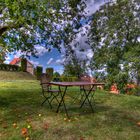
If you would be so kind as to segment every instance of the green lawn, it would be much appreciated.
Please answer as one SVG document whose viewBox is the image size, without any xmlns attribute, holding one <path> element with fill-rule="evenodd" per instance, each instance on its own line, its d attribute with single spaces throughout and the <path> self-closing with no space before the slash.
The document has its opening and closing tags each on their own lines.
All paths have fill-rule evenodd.
<svg viewBox="0 0 140 140">
<path fill-rule="evenodd" d="M 77 102 L 74 104 L 71 97 L 78 95 L 78 89 L 72 87 L 72 91 L 69 91 L 65 100 L 70 114 L 71 114 L 71 120 L 65 120 L 66 117 L 63 108 L 61 108 L 61 112 L 57 114 L 55 113 L 56 107 L 56 103 L 54 102 L 52 111 L 46 103 L 43 107 L 40 105 L 43 99 L 41 95 L 41 89 L 38 82 L 34 80 L 17 80 L 15 81 L 1 81 L 0 84 L 0 140 L 29 140 L 21 135 L 22 128 L 27 128 L 28 132 L 28 137 L 32 140 L 140 140 L 140 128 L 137 124 L 140 120 L 140 97 L 135 96 L 121 95 L 113 95 L 108 93 L 104 91 L 99 91 L 95 93 L 96 106 L 95 107 L 95 113 L 91 113 L 90 109 L 87 105 L 83 109 L 79 109 L 79 103 Z"/>
<path fill-rule="evenodd" d="M 0 80 L 4 81 L 19 80 L 35 80 L 36 79 L 35 76 L 34 76 L 29 73 L 20 71 L 19 72 L 5 71 L 1 71 L 0 69 Z"/>
</svg>

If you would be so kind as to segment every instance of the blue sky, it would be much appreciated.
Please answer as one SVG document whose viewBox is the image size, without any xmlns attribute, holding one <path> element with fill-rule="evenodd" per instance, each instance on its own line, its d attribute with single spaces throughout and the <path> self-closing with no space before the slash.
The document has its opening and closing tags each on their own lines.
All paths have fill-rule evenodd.
<svg viewBox="0 0 140 140">
<path fill-rule="evenodd" d="M 39 65 L 43 66 L 44 70 L 48 67 L 53 67 L 55 71 L 59 72 L 61 75 L 63 72 L 63 67 L 62 63 L 64 59 L 64 50 L 62 53 L 58 52 L 58 50 L 57 49 L 53 49 L 49 52 L 44 48 L 40 46 L 37 47 L 38 51 L 38 58 L 31 57 L 30 60 L 35 66 L 38 65 Z M 75 48 L 75 51 L 77 55 L 80 59 L 86 58 L 90 59 L 92 57 L 92 53 L 89 45 L 85 44 L 86 38 L 86 36 L 82 37 L 81 38 L 81 34 L 79 34 L 75 37 L 77 38 L 70 44 L 73 44 L 78 41 L 79 43 L 80 41 L 80 48 Z M 96 0 L 96 2 L 93 1 L 95 0 L 87 0 L 87 6 L 86 11 L 88 11 L 87 17 L 91 16 L 95 11 L 99 9 L 100 5 L 102 5 L 104 2 L 104 0 Z M 13 58 L 18 57 L 22 54 L 19 52 L 15 53 L 17 54 L 8 54 L 8 55 L 5 62 L 8 63 L 13 59 Z M 81 33 L 83 33 L 83 32 L 87 34 L 85 27 L 88 27 L 90 29 L 89 25 L 84 25 L 83 29 L 82 29 Z M 85 52 L 80 52 L 81 48 L 84 48 L 85 50 Z"/>
<path fill-rule="evenodd" d="M 43 54 L 37 58 L 32 57 L 31 59 L 34 64 L 36 63 L 42 66 L 43 66 L 44 69 L 48 67 L 53 67 L 55 71 L 59 72 L 60 73 L 64 72 L 63 71 L 63 65 L 61 63 L 62 58 L 63 60 L 62 55 L 60 52 L 59 53 L 57 49 L 53 49 L 49 52 L 47 52 Z"/>
<path fill-rule="evenodd" d="M 28 58 L 29 61 L 34 64 L 34 66 L 40 65 L 38 66 L 43 66 L 44 70 L 44 72 L 46 68 L 49 67 L 53 67 L 55 71 L 60 72 L 58 73 L 62 73 L 63 71 L 63 65 L 61 63 L 63 60 L 62 56 L 63 56 L 57 49 L 53 49 L 49 52 L 43 48 L 41 46 L 40 52 L 38 54 L 39 57 L 38 58 L 32 57 Z M 8 54 L 6 59 L 5 63 L 9 63 L 12 59 L 20 57 L 21 53 L 20 52 L 16 52 L 14 55 L 14 53 Z"/>
</svg>

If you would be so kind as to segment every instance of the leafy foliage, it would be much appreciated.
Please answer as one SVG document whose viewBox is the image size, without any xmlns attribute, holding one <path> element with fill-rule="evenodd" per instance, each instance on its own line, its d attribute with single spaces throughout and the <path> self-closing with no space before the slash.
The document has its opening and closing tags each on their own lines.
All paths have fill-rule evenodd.
<svg viewBox="0 0 140 140">
<path fill-rule="evenodd" d="M 38 80 L 40 80 L 41 75 L 43 71 L 43 67 L 39 66 L 37 66 L 36 69 L 36 75 Z"/>
<path fill-rule="evenodd" d="M 60 77 L 61 76 L 59 72 L 54 72 L 53 75 L 53 77 Z"/>
<path fill-rule="evenodd" d="M 5 53 L 2 49 L 1 47 L 0 49 L 0 64 L 2 64 L 4 62 L 5 58 Z"/>
<path fill-rule="evenodd" d="M 16 65 L 2 64 L 0 64 L 0 70 L 7 71 L 19 71 L 20 67 Z"/>
<path fill-rule="evenodd" d="M 53 68 L 46 68 L 46 73 L 49 77 L 51 81 L 53 77 L 53 72 L 54 72 Z"/>
<path fill-rule="evenodd" d="M 81 77 L 79 76 L 86 72 L 86 67 L 87 69 L 86 65 L 86 61 L 79 60 L 76 55 L 75 53 L 72 53 L 68 55 L 70 56 L 65 60 L 64 66 L 64 70 L 63 75 L 68 76 L 70 76 Z"/>
<path fill-rule="evenodd" d="M 27 59 L 26 58 L 22 58 L 21 61 L 21 70 L 24 72 L 26 72 L 27 68 Z"/>
<path fill-rule="evenodd" d="M 80 20 L 81 16 L 80 16 L 82 11 L 85 6 L 83 2 L 80 1 L 82 0 L 67 0 L 69 1 L 61 0 L 27 0 L 17 0 L 19 1 L 13 0 L 1 0 L 0 5 L 0 46 L 9 50 L 10 51 L 20 50 L 26 54 L 24 55 L 29 55 L 31 51 L 32 55 L 36 54 L 36 50 L 34 48 L 35 45 L 41 45 L 50 50 L 51 46 L 55 47 L 59 49 L 60 49 L 60 46 L 64 41 L 66 44 L 72 39 L 73 35 L 73 30 L 71 29 L 75 28 L 78 23 L 78 20 Z"/>
<path fill-rule="evenodd" d="M 120 0 L 115 1 L 117 2 L 111 1 L 102 6 L 99 11 L 98 11 L 93 15 L 94 19 L 91 25 L 90 37 L 94 54 L 93 58 L 92 65 L 94 69 L 101 69 L 105 68 L 105 69 L 108 74 L 108 80 L 112 83 L 116 82 L 118 86 L 122 91 L 124 87 L 124 86 L 127 82 L 129 73 L 132 72 L 132 66 L 136 66 L 134 67 L 133 68 L 133 73 L 139 73 L 138 71 L 140 64 L 138 61 L 139 59 L 139 49 L 140 43 L 138 39 L 140 35 L 140 20 L 139 16 L 140 10 L 140 2 L 135 0 L 126 0 L 122 1 Z"/>
</svg>

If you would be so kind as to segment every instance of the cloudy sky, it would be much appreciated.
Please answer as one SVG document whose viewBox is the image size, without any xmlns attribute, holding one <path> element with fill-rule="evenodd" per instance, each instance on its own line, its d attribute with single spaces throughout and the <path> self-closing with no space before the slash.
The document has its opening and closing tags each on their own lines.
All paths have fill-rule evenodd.
<svg viewBox="0 0 140 140">
<path fill-rule="evenodd" d="M 38 50 L 38 54 L 39 58 L 37 58 L 31 57 L 30 60 L 35 66 L 38 65 L 39 65 L 43 66 L 44 70 L 48 67 L 53 67 L 55 71 L 56 71 L 62 74 L 63 72 L 63 66 L 62 64 L 64 60 L 64 56 L 63 52 L 61 53 L 56 50 L 58 49 L 53 49 L 49 52 L 44 48 L 40 46 L 36 46 L 37 50 Z M 75 51 L 77 55 L 80 59 L 86 59 L 86 58 L 90 59 L 92 56 L 92 52 L 90 48 L 91 47 L 86 44 L 85 45 L 86 37 L 87 36 L 81 36 L 81 34 L 79 34 L 75 37 L 77 38 L 71 43 L 73 44 L 77 41 L 79 41 L 80 45 L 79 44 L 80 48 L 75 48 Z M 86 9 L 87 13 L 87 17 L 92 15 L 95 11 L 99 9 L 99 7 L 107 0 L 87 0 L 87 7 Z M 15 53 L 17 54 L 9 54 L 7 57 L 5 62 L 8 63 L 14 58 L 16 58 L 20 56 L 20 52 Z M 84 25 L 82 29 L 81 28 L 81 33 L 85 33 L 86 34 L 88 33 L 87 30 L 84 29 L 88 28 L 88 29 L 90 28 L 89 25 Z M 84 49 L 85 51 L 86 52 L 82 52 L 79 50 Z"/>
</svg>

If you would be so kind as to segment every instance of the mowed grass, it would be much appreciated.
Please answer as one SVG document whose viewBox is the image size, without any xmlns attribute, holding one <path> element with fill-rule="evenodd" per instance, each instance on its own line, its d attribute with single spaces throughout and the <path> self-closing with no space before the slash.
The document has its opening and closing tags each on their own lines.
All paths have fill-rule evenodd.
<svg viewBox="0 0 140 140">
<path fill-rule="evenodd" d="M 35 76 L 31 75 L 30 73 L 24 72 L 19 71 L 19 72 L 5 71 L 1 71 L 0 69 L 0 80 L 3 81 L 19 80 L 35 80 Z"/>
<path fill-rule="evenodd" d="M 41 89 L 38 81 L 34 80 L 18 80 L 16 81 L 4 81 L 0 82 L 0 140 L 23 140 L 27 139 L 27 136 L 31 140 L 140 140 L 140 128 L 137 124 L 137 122 L 140 122 L 140 97 L 135 96 L 121 95 L 112 95 L 105 91 L 97 91 L 95 94 L 95 101 L 96 103 L 94 107 L 95 113 L 92 113 L 89 106 L 85 105 L 82 109 L 79 109 L 79 101 L 73 102 L 73 98 L 79 94 L 79 90 L 76 88 L 69 89 L 65 100 L 68 110 L 68 111 L 71 116 L 70 120 L 66 119 L 64 108 L 62 106 L 59 114 L 55 113 L 57 106 L 56 102 L 53 103 L 53 107 L 52 111 L 46 102 L 42 108 L 41 103 L 44 99 L 41 95 Z M 22 128 L 27 128 L 28 132 L 26 138 L 21 134 Z"/>
</svg>

